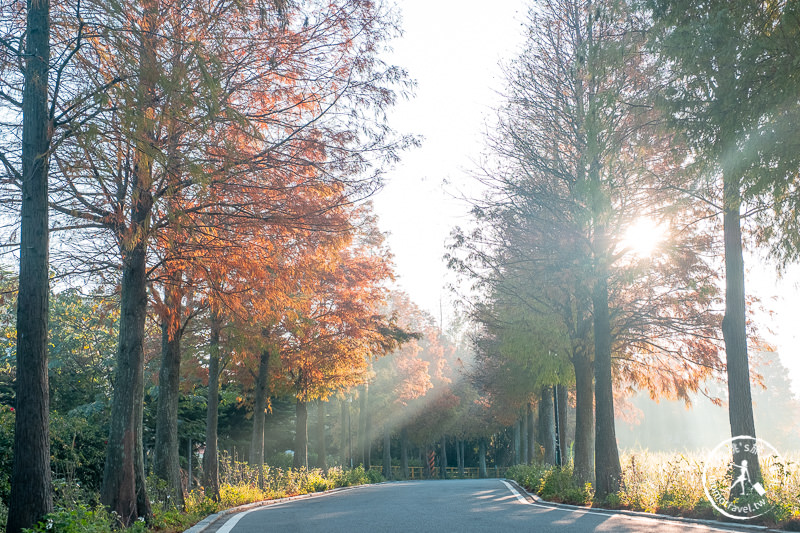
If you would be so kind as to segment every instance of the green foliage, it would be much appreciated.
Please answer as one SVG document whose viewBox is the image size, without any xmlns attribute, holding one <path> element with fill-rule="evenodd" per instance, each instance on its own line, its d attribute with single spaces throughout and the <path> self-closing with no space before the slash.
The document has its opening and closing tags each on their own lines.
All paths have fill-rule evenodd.
<svg viewBox="0 0 800 533">
<path fill-rule="evenodd" d="M 53 477 L 54 498 L 57 504 L 67 509 L 87 503 L 95 503 L 97 499 L 96 494 L 102 480 L 105 452 L 105 440 L 107 433 L 107 413 L 98 413 L 87 417 L 77 410 L 66 415 L 51 413 L 50 422 L 51 462 Z M 0 506 L 0 510 L 4 509 L 10 493 L 10 478 L 13 456 L 13 446 L 15 415 L 13 409 L 0 404 Z"/>
<path fill-rule="evenodd" d="M 200 520 L 204 516 L 229 508 L 255 502 L 330 490 L 336 488 L 381 482 L 385 480 L 379 472 L 367 471 L 361 465 L 349 471 L 336 466 L 325 473 L 320 469 L 287 469 L 264 466 L 264 489 L 260 489 L 257 484 L 257 471 L 245 464 L 238 464 L 220 473 L 223 479 L 235 480 L 235 483 L 222 482 L 220 488 L 220 502 L 215 502 L 205 496 L 202 490 L 193 491 L 186 497 L 186 511 L 184 515 L 171 511 L 162 511 L 159 503 L 154 508 L 154 526 L 164 527 L 185 526 Z"/>
<path fill-rule="evenodd" d="M 623 506 L 622 499 L 618 493 L 611 493 L 606 496 L 602 506 L 611 509 L 617 509 Z"/>
<path fill-rule="evenodd" d="M 547 467 L 538 464 L 532 465 L 515 465 L 509 468 L 506 473 L 506 477 L 515 481 L 528 490 L 533 492 L 537 492 Z"/>
<path fill-rule="evenodd" d="M 8 519 L 8 509 L 4 502 L 0 500 L 0 530 L 4 530 Z"/>
<path fill-rule="evenodd" d="M 13 382 L 15 374 L 16 358 L 16 291 L 17 281 L 16 276 L 0 268 L 0 405 L 4 404 L 9 406 L 14 404 L 14 396 Z"/>
<path fill-rule="evenodd" d="M 0 404 L 0 510 L 5 509 L 4 505 L 7 504 L 10 493 L 10 480 L 13 456 L 13 444 L 15 417 L 12 408 Z M 6 524 L 3 520 L 0 524 Z"/>
<path fill-rule="evenodd" d="M 108 410 L 102 410 L 102 404 L 95 409 L 74 410 L 65 415 L 51 412 L 50 423 L 51 453 L 52 458 L 51 463 L 55 479 L 73 480 L 86 486 L 86 488 L 98 490 L 102 481 L 106 447 L 105 443 L 108 433 Z"/>
<path fill-rule="evenodd" d="M 149 524 L 140 521 L 125 529 L 123 533 L 143 533 L 147 531 L 183 531 L 206 516 L 225 509 L 256 502 L 329 490 L 335 488 L 380 482 L 384 480 L 379 472 L 367 471 L 361 466 L 348 470 L 337 467 L 329 469 L 327 473 L 319 469 L 287 469 L 265 466 L 263 491 L 257 486 L 257 470 L 241 464 L 235 469 L 229 469 L 226 476 L 239 479 L 236 483 L 222 482 L 220 489 L 220 501 L 216 502 L 206 497 L 202 489 L 193 490 L 186 496 L 186 510 L 175 509 L 165 498 L 158 498 L 163 482 L 148 477 L 148 488 L 151 492 L 153 516 Z M 119 530 L 113 513 L 109 513 L 99 504 L 97 493 L 80 486 L 76 481 L 56 480 L 56 510 L 29 533 L 107 533 Z M 7 509 L 0 501 L 0 532 L 5 524 Z"/>
<path fill-rule="evenodd" d="M 573 479 L 573 474 L 571 468 L 553 468 L 546 473 L 543 480 L 540 493 L 544 498 L 557 500 L 565 503 L 581 505 L 587 505 L 591 503 L 594 493 L 591 484 L 587 483 L 582 486 L 576 484 Z"/>
<path fill-rule="evenodd" d="M 68 289 L 51 296 L 49 338 L 49 374 L 52 410 L 64 413 L 93 403 L 100 397 L 105 398 L 111 395 L 110 378 L 117 342 L 119 315 L 117 302 L 100 294 L 84 294 L 76 289 Z"/>
<path fill-rule="evenodd" d="M 342 487 L 376 483 L 381 482 L 385 480 L 380 472 L 372 470 L 365 471 L 363 465 L 359 465 L 354 468 L 349 470 L 345 470 L 338 467 L 333 468 L 329 470 L 328 475 L 334 483 L 334 487 Z"/>
<path fill-rule="evenodd" d="M 594 494 L 590 483 L 581 486 L 575 483 L 571 467 L 558 468 L 539 464 L 533 465 L 516 465 L 509 468 L 506 473 L 506 477 L 513 479 L 528 490 L 535 493 L 548 500 L 563 503 L 579 505 L 590 505 Z"/>
<path fill-rule="evenodd" d="M 720 515 L 706 498 L 702 480 L 704 464 L 702 458 L 684 454 L 670 455 L 638 452 L 625 454 L 623 458 L 622 487 L 619 492 L 610 494 L 602 501 L 596 501 L 590 484 L 580 488 L 573 483 L 571 468 L 558 468 L 540 464 L 511 466 L 505 475 L 530 491 L 550 501 L 583 505 L 592 505 L 613 509 L 621 509 L 707 519 L 719 519 Z M 788 460 L 784 463 L 767 465 L 774 458 L 762 458 L 762 472 L 775 472 L 774 476 L 764 480 L 768 484 L 773 508 L 759 520 L 764 524 L 790 530 L 800 529 L 800 473 L 794 461 Z M 719 488 L 723 493 L 728 489 L 727 481 L 719 480 Z"/>
<path fill-rule="evenodd" d="M 50 514 L 34 528 L 25 531 L 29 533 L 108 533 L 115 530 L 119 531 L 116 526 L 117 522 L 114 516 L 101 507 L 93 510 L 82 504 L 70 509 L 59 509 Z M 148 530 L 144 521 L 140 520 L 124 530 L 125 533 L 144 533 Z"/>
</svg>

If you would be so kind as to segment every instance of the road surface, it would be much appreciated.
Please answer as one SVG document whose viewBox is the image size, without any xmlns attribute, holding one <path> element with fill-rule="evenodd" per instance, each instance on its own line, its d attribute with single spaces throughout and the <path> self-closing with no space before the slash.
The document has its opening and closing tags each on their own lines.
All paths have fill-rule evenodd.
<svg viewBox="0 0 800 533">
<path fill-rule="evenodd" d="M 666 521 L 593 511 L 558 508 L 527 502 L 501 479 L 396 482 L 367 486 L 280 503 L 234 515 L 222 524 L 217 523 L 206 533 L 282 533 L 429 532 L 442 533 L 499 532 L 576 533 L 599 532 L 634 533 L 663 533 L 731 531 L 702 525 Z"/>
</svg>

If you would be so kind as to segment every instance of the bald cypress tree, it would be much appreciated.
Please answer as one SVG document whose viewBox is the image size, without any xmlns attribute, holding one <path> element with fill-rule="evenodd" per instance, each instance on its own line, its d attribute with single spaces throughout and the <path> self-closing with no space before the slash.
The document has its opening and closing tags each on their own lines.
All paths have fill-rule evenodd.
<svg viewBox="0 0 800 533">
<path fill-rule="evenodd" d="M 19 288 L 17 311 L 17 352 L 16 411 L 14 453 L 7 531 L 13 533 L 34 525 L 52 510 L 52 496 L 49 439 L 49 392 L 47 366 L 47 345 L 49 278 L 48 173 L 52 127 L 51 115 L 48 106 L 48 85 L 50 50 L 50 6 L 48 0 L 28 0 L 25 51 L 24 86 L 22 104 L 22 185 Z"/>
<path fill-rule="evenodd" d="M 787 32 L 796 36 L 798 16 L 792 2 L 705 1 L 687 0 L 677 1 L 652 0 L 647 3 L 654 22 L 650 37 L 653 48 L 671 68 L 665 75 L 668 82 L 661 101 L 671 119 L 672 127 L 686 137 L 693 154 L 685 187 L 717 208 L 723 222 L 725 281 L 725 313 L 722 325 L 726 354 L 731 435 L 756 437 L 752 403 L 748 354 L 747 311 L 742 236 L 742 219 L 747 216 L 748 204 L 772 202 L 779 220 L 786 207 L 786 192 L 795 186 L 798 165 L 796 135 L 784 136 L 800 123 L 796 95 L 798 79 L 795 68 L 786 69 L 788 50 L 784 48 Z M 780 232 L 797 222 L 784 226 L 767 217 L 760 233 L 767 238 L 779 236 L 777 251 L 790 251 L 792 238 L 781 240 L 793 232 Z M 734 454 L 734 462 L 744 459 Z"/>
</svg>

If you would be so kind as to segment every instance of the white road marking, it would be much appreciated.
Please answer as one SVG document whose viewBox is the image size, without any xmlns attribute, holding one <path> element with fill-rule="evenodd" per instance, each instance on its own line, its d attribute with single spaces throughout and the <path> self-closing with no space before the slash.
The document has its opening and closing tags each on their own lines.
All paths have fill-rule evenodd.
<svg viewBox="0 0 800 533">
<path fill-rule="evenodd" d="M 299 497 L 291 497 L 287 498 L 282 501 L 274 501 L 258 507 L 244 511 L 235 514 L 229 519 L 218 529 L 216 533 L 230 533 L 235 525 L 246 515 L 252 512 L 281 506 L 301 500 L 307 500 L 332 496 L 349 492 L 349 490 L 370 487 L 378 484 L 369 484 L 365 485 L 359 485 L 347 487 L 348 490 L 331 491 L 327 491 L 306 495 Z"/>
<path fill-rule="evenodd" d="M 536 502 L 530 502 L 515 489 L 511 484 L 504 480 L 500 481 L 510 490 L 517 500 L 527 505 L 545 509 L 560 510 L 564 512 L 596 515 L 610 517 L 618 517 L 638 521 L 644 521 L 662 523 L 672 523 L 683 528 L 700 529 L 708 531 L 714 531 L 729 532 L 737 530 L 725 529 L 720 529 L 700 524 L 696 524 L 679 521 L 674 521 L 664 520 L 657 518 L 633 516 L 624 514 L 612 513 L 606 513 L 588 510 L 578 509 L 571 509 L 558 506 L 543 505 Z"/>
<path fill-rule="evenodd" d="M 239 513 L 235 515 L 223 524 L 217 531 L 217 533 L 230 533 L 235 525 L 246 515 L 250 513 L 262 509 L 260 508 L 255 508 L 250 510 Z"/>
<path fill-rule="evenodd" d="M 604 516 L 609 516 L 608 514 L 589 510 L 564 508 L 557 506 L 543 505 L 536 502 L 530 502 L 515 489 L 511 484 L 504 480 L 500 480 L 515 496 L 522 503 L 536 507 L 547 509 L 555 509 L 567 512 L 574 512 L 586 514 L 590 514 Z"/>
</svg>

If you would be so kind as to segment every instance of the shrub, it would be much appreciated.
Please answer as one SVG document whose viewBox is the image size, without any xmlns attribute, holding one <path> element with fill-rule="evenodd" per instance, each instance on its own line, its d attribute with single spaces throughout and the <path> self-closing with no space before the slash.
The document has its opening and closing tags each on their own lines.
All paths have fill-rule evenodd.
<svg viewBox="0 0 800 533">
<path fill-rule="evenodd" d="M 57 510 L 49 515 L 32 530 L 26 530 L 32 533 L 107 533 L 115 529 L 116 519 L 102 508 L 91 509 L 82 504 L 69 510 L 63 509 Z M 143 520 L 139 520 L 130 527 L 124 530 L 127 533 L 145 533 L 148 529 Z"/>
<path fill-rule="evenodd" d="M 335 486 L 330 479 L 326 478 L 322 471 L 318 469 L 314 470 L 306 471 L 301 483 L 301 493 L 309 493 L 320 492 L 334 488 Z"/>
<path fill-rule="evenodd" d="M 13 458 L 13 447 L 15 416 L 13 409 L 8 406 L 0 404 L 0 509 L 4 508 L 4 504 L 8 502 L 8 498 L 10 494 L 10 480 Z M 2 522 L 3 526 L 6 523 Z"/>
<path fill-rule="evenodd" d="M 515 465 L 509 468 L 506 473 L 506 477 L 515 481 L 525 488 L 525 489 L 538 494 L 544 474 L 546 471 L 546 467 L 536 464 L 534 465 Z"/>
<path fill-rule="evenodd" d="M 253 485 L 247 484 L 229 485 L 227 484 L 220 487 L 220 498 L 219 507 L 223 509 L 264 500 L 269 499 L 267 495 L 257 487 Z"/>
<path fill-rule="evenodd" d="M 608 495 L 604 501 L 594 503 L 611 509 L 626 508 L 637 511 L 652 512 L 700 518 L 716 518 L 720 516 L 706 497 L 702 482 L 704 463 L 699 456 L 652 454 L 645 451 L 624 454 L 621 458 L 622 468 L 621 488 L 619 492 Z M 800 529 L 800 475 L 796 460 L 786 460 L 782 463 L 775 457 L 764 457 L 761 464 L 765 484 L 769 485 L 773 508 L 760 519 L 760 523 L 772 526 L 777 525 L 785 529 Z M 572 481 L 570 468 L 561 469 L 540 465 L 517 465 L 509 468 L 506 475 L 530 491 L 552 501 L 577 504 L 591 504 L 593 499 L 591 484 L 579 488 Z M 728 486 L 723 473 L 716 477 L 719 491 L 726 493 Z"/>
<path fill-rule="evenodd" d="M 580 486 L 572 479 L 573 472 L 571 467 L 559 468 L 537 464 L 532 465 L 516 465 L 509 468 L 506 473 L 506 477 L 514 480 L 527 489 L 549 500 L 565 503 L 580 505 L 587 505 L 591 503 L 593 496 L 593 491 L 590 483 Z"/>
<path fill-rule="evenodd" d="M 7 523 L 8 515 L 8 509 L 5 504 L 1 499 L 0 502 L 0 531 L 5 531 L 5 524 Z"/>
</svg>

